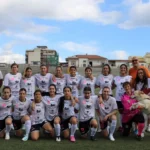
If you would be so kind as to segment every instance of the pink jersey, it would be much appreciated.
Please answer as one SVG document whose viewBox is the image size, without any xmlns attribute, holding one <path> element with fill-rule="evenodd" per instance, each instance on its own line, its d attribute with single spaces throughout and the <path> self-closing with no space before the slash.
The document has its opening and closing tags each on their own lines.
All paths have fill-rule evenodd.
<svg viewBox="0 0 150 150">
<path fill-rule="evenodd" d="M 135 103 L 137 103 L 137 100 L 133 98 L 131 97 L 133 96 L 127 95 L 126 93 L 122 96 L 121 100 L 124 108 L 122 118 L 122 122 L 125 123 L 131 120 L 140 110 L 138 109 L 130 110 L 130 107 Z"/>
</svg>

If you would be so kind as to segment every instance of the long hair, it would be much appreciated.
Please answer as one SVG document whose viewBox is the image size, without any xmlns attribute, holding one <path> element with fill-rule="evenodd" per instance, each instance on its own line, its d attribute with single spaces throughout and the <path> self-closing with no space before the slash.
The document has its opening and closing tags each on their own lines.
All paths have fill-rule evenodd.
<svg viewBox="0 0 150 150">
<path fill-rule="evenodd" d="M 136 91 L 136 85 L 140 82 L 144 83 L 143 84 L 142 89 L 140 90 L 142 90 L 148 87 L 148 80 L 145 70 L 143 68 L 139 68 L 141 69 L 138 69 L 137 74 L 135 80 L 135 82 L 134 87 Z M 138 71 L 140 70 L 143 71 L 143 79 L 141 80 L 138 75 Z"/>
</svg>

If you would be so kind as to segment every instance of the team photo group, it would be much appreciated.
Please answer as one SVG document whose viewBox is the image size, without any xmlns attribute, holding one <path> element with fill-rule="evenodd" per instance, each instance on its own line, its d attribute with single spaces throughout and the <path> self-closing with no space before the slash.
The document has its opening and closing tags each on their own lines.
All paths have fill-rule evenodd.
<svg viewBox="0 0 150 150">
<path fill-rule="evenodd" d="M 105 64 L 100 68 L 98 77 L 94 77 L 92 73 L 92 67 L 89 66 L 85 68 L 85 75 L 83 76 L 77 74 L 77 69 L 74 65 L 69 67 L 69 74 L 64 74 L 62 70 L 61 66 L 57 66 L 54 74 L 48 73 L 46 65 L 41 65 L 40 68 L 39 73 L 33 75 L 31 66 L 26 68 L 23 74 L 18 72 L 19 67 L 15 62 L 11 66 L 11 72 L 6 74 L 3 79 L 1 74 L 1 82 L 2 89 L 0 101 L 0 137 L 9 140 L 12 135 L 12 133 L 23 141 L 27 141 L 29 139 L 36 141 L 40 138 L 41 134 L 44 134 L 44 139 L 48 136 L 52 137 L 58 142 L 63 141 L 63 139 L 69 139 L 72 143 L 79 139 L 76 135 L 76 131 L 80 132 L 81 138 L 94 141 L 100 139 L 96 138 L 96 134 L 102 134 L 103 136 L 111 141 L 115 141 L 114 133 L 119 131 L 121 135 L 120 138 L 123 136 L 130 136 L 130 134 L 135 134 L 136 139 L 140 141 L 144 136 L 144 132 L 150 132 L 150 71 L 145 67 L 140 65 L 137 57 L 132 57 L 132 68 L 129 69 L 126 64 L 122 64 L 118 69 L 119 74 L 115 77 L 111 71 L 111 67 L 107 64 Z"/>
</svg>

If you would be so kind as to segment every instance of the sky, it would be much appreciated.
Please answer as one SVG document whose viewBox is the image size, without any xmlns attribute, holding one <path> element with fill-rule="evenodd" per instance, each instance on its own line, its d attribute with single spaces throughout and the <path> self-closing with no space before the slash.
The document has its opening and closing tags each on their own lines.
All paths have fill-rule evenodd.
<svg viewBox="0 0 150 150">
<path fill-rule="evenodd" d="M 37 45 L 44 46 L 48 46 L 49 49 L 55 49 L 59 54 L 59 61 L 64 62 L 67 57 L 79 54 L 93 54 L 108 58 L 109 59 L 128 59 L 129 56 L 143 56 L 150 51 L 150 0 L 1 0 L 0 7 L 0 62 L 13 63 L 11 62 L 24 63 L 25 61 L 25 51 L 34 49 Z"/>
</svg>

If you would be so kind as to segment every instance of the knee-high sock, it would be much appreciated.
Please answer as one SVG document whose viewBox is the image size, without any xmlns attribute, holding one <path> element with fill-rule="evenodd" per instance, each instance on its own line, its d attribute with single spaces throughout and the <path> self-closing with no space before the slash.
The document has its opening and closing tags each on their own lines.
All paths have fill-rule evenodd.
<svg viewBox="0 0 150 150">
<path fill-rule="evenodd" d="M 143 113 L 145 122 L 144 123 L 144 127 L 143 132 L 145 132 L 146 128 L 147 128 L 148 118 L 147 114 Z"/>
<path fill-rule="evenodd" d="M 31 127 L 31 120 L 27 120 L 26 122 L 25 120 L 25 125 L 26 135 L 29 135 Z"/>
<path fill-rule="evenodd" d="M 54 124 L 55 132 L 56 136 L 60 136 L 60 132 L 61 128 L 60 129 L 60 124 Z"/>
<path fill-rule="evenodd" d="M 71 136 L 74 136 L 75 133 L 77 128 L 77 124 L 72 124 L 71 127 Z"/>
<path fill-rule="evenodd" d="M 11 130 L 11 125 L 6 125 L 6 133 L 9 133 Z"/>
<path fill-rule="evenodd" d="M 110 125 L 110 134 L 112 134 L 113 135 L 115 131 L 117 122 L 117 120 L 112 120 L 111 124 Z"/>
<path fill-rule="evenodd" d="M 98 128 L 91 127 L 91 136 L 95 136 L 97 129 Z"/>
<path fill-rule="evenodd" d="M 138 135 L 142 135 L 141 134 L 144 128 L 144 123 L 138 123 Z"/>
</svg>

